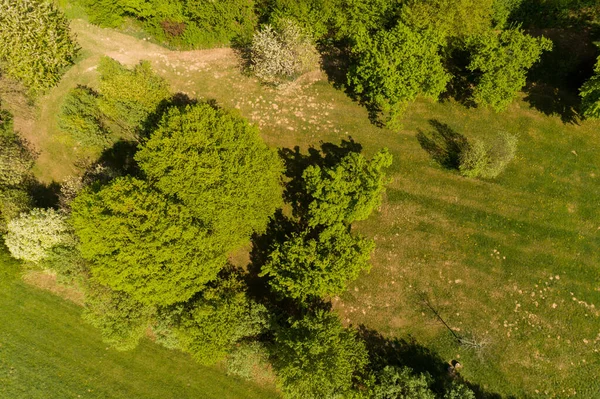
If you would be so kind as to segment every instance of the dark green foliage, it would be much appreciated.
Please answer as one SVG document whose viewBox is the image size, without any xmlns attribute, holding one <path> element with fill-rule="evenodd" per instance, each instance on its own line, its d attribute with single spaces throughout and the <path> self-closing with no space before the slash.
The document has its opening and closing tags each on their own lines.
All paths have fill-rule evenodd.
<svg viewBox="0 0 600 399">
<path fill-rule="evenodd" d="M 378 382 L 373 389 L 372 399 L 436 399 L 436 395 L 429 389 L 430 377 L 425 375 L 414 375 L 412 370 L 406 367 L 400 368 L 388 366 L 381 371 L 377 377 Z"/>
<path fill-rule="evenodd" d="M 441 43 L 437 34 L 430 30 L 418 32 L 399 22 L 392 30 L 382 30 L 372 35 L 362 31 L 355 37 L 356 43 L 352 50 L 353 61 L 348 76 L 348 82 L 355 92 L 362 96 L 371 106 L 394 116 L 400 113 L 404 105 L 422 95 L 436 99 L 444 92 L 450 76 L 444 68 L 440 52 Z"/>
<path fill-rule="evenodd" d="M 82 316 L 85 320 L 100 330 L 104 341 L 119 350 L 129 350 L 135 348 L 140 340 L 145 334 L 155 310 L 136 301 L 124 292 L 116 291 L 90 280 L 86 285 L 85 309 Z"/>
<path fill-rule="evenodd" d="M 99 282 L 119 291 L 130 294 L 132 298 L 143 303 L 165 305 L 188 300 L 209 281 L 214 279 L 226 261 L 226 253 L 219 238 L 212 234 L 185 206 L 169 200 L 166 196 L 149 187 L 147 183 L 130 177 L 117 179 L 99 191 L 85 190 L 72 202 L 72 222 L 81 243 L 80 248 L 83 257 L 91 261 L 91 273 Z"/>
<path fill-rule="evenodd" d="M 340 39 L 347 38 L 353 39 L 358 33 L 370 33 L 384 29 L 388 29 L 396 25 L 399 17 L 400 10 L 404 2 L 403 0 L 345 0 L 340 2 L 339 9 L 336 13 L 335 24 L 336 37 Z"/>
<path fill-rule="evenodd" d="M 496 178 L 500 174 L 515 157 L 517 148 L 517 138 L 513 135 L 506 133 L 501 133 L 494 139 L 489 142 L 480 140 L 477 140 L 467 146 L 460 155 L 460 163 L 459 170 L 462 175 L 468 177 Z"/>
<path fill-rule="evenodd" d="M 265 230 L 268 219 L 282 203 L 280 180 L 282 165 L 275 152 L 268 148 L 259 136 L 258 130 L 241 117 L 205 104 L 198 104 L 181 109 L 173 108 L 168 111 L 157 128 L 135 157 L 144 172 L 155 188 L 182 203 L 195 219 L 209 230 L 212 238 L 228 251 L 246 243 L 253 232 L 261 232 Z"/>
<path fill-rule="evenodd" d="M 356 332 L 343 326 L 335 314 L 323 311 L 318 311 L 299 320 L 292 320 L 289 327 L 280 327 L 276 332 L 275 336 L 273 365 L 286 398 L 301 399 L 346 398 L 352 389 L 354 378 L 363 371 L 368 362 L 366 349 L 364 343 L 357 337 Z"/>
<path fill-rule="evenodd" d="M 583 116 L 590 118 L 600 118 L 600 57 L 595 66 L 594 74 L 590 79 L 586 81 L 580 89 L 580 95 L 582 99 L 581 107 Z"/>
<path fill-rule="evenodd" d="M 382 150 L 369 160 L 359 153 L 351 152 L 336 165 L 330 168 L 315 166 L 308 167 L 303 173 L 304 189 L 311 199 L 308 205 L 307 214 L 307 222 L 310 226 L 325 225 L 331 225 L 339 223 L 349 224 L 355 221 L 364 220 L 380 205 L 387 181 L 385 170 L 392 164 L 392 157 L 387 150 Z"/>
<path fill-rule="evenodd" d="M 282 18 L 288 18 L 297 22 L 310 36 L 316 40 L 323 38 L 328 34 L 332 27 L 333 21 L 338 15 L 341 0 L 271 0 L 267 1 L 269 18 L 270 22 L 273 23 Z"/>
<path fill-rule="evenodd" d="M 261 333 L 267 325 L 266 316 L 266 309 L 262 306 L 251 301 L 247 296 L 245 287 L 238 275 L 234 273 L 217 280 L 188 302 L 165 311 L 173 313 L 172 333 L 182 350 L 189 352 L 199 363 L 207 365 L 213 364 L 225 358 L 233 349 L 237 342 L 245 338 L 255 337 Z"/>
<path fill-rule="evenodd" d="M 41 0 L 0 0 L 0 70 L 7 75 L 23 83 L 28 89 L 31 96 L 37 95 L 56 85 L 64 72 L 65 68 L 71 65 L 78 52 L 78 47 L 70 32 L 69 23 L 65 16 L 57 9 L 53 2 Z"/>
<path fill-rule="evenodd" d="M 525 86 L 527 70 L 540 59 L 541 54 L 552 49 L 552 42 L 544 37 L 536 38 L 526 34 L 519 29 L 511 29 L 500 33 L 492 32 L 471 38 L 468 43 L 471 58 L 468 69 L 476 74 L 475 88 L 473 90 L 473 101 L 480 105 L 490 106 L 497 111 L 504 110 L 515 98 L 520 90 Z"/>
<path fill-rule="evenodd" d="M 74 139 L 83 145 L 104 147 L 110 143 L 109 130 L 104 121 L 105 118 L 98 105 L 98 94 L 90 88 L 85 86 L 80 86 L 71 90 L 66 96 L 59 115 L 59 125 L 62 130 L 71 134 Z"/>
<path fill-rule="evenodd" d="M 475 393 L 465 385 L 460 383 L 454 382 L 451 386 L 449 390 L 445 393 L 443 399 L 476 399 Z"/>
<path fill-rule="evenodd" d="M 310 297 L 322 297 L 342 294 L 346 289 L 347 283 L 356 279 L 360 272 L 370 269 L 369 261 L 371 253 L 374 249 L 374 242 L 360 237 L 353 237 L 346 226 L 340 225 L 334 225 L 323 230 L 315 237 L 307 231 L 297 234 L 287 241 L 277 246 L 270 256 L 269 262 L 263 267 L 261 275 L 271 277 L 269 284 L 273 290 L 285 296 L 297 299 L 305 300 Z"/>
<path fill-rule="evenodd" d="M 493 3 L 493 15 L 492 13 L 494 25 L 499 28 L 503 28 L 507 26 L 512 16 L 522 3 L 528 0 L 494 0 Z"/>
<path fill-rule="evenodd" d="M 28 211 L 33 206 L 31 198 L 26 189 L 22 187 L 0 187 L 0 233 L 6 233 L 9 221 L 17 217 L 22 213 Z"/>
<path fill-rule="evenodd" d="M 98 69 L 101 77 L 99 91 L 101 95 L 98 99 L 98 105 L 101 112 L 127 132 L 134 132 L 140 129 L 150 114 L 156 111 L 159 104 L 170 96 L 169 87 L 166 81 L 153 72 L 149 62 L 143 61 L 132 69 L 127 68 L 111 58 L 103 57 L 100 62 Z"/>
</svg>

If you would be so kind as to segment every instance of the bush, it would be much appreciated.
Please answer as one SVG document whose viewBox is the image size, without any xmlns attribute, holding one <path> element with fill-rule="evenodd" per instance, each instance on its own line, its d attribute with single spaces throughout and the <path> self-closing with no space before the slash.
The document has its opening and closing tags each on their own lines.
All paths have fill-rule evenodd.
<svg viewBox="0 0 600 399">
<path fill-rule="evenodd" d="M 581 107 L 583 116 L 590 118 L 600 118 L 600 57 L 599 57 L 595 66 L 595 74 L 587 81 L 583 85 L 580 89 L 580 94 L 582 101 Z"/>
<path fill-rule="evenodd" d="M 269 362 L 267 349 L 260 343 L 255 341 L 239 343 L 231 352 L 228 356 L 226 362 L 226 370 L 227 374 L 248 380 L 260 381 L 271 380 L 273 377 Z"/>
<path fill-rule="evenodd" d="M 74 237 L 65 215 L 57 211 L 50 209 L 45 210 L 36 208 L 29 213 L 22 214 L 19 218 L 14 219 L 8 223 L 8 232 L 5 238 L 5 242 L 12 256 L 18 259 L 37 263 L 51 255 L 51 251 L 54 247 L 59 246 L 73 247 L 75 243 Z"/>
<path fill-rule="evenodd" d="M 5 111 L 0 110 L 0 188 L 10 186 L 15 187 L 21 185 L 29 175 L 33 164 L 33 157 L 26 144 L 13 130 L 13 124 L 12 115 Z"/>
<path fill-rule="evenodd" d="M 287 80 L 291 80 L 302 74 L 318 67 L 319 55 L 312 41 L 301 29 L 296 23 L 290 20 L 279 20 L 275 28 L 270 25 L 265 26 L 253 36 L 250 53 L 251 69 L 258 78 L 267 83 L 278 84 Z"/>
<path fill-rule="evenodd" d="M 100 110 L 98 104 L 98 94 L 90 88 L 83 86 L 80 86 L 70 91 L 65 98 L 59 116 L 59 127 L 64 131 L 70 133 L 75 140 L 83 145 L 90 146 L 106 147 L 110 142 L 109 134 L 110 132 L 104 121 L 104 116 Z"/>
<path fill-rule="evenodd" d="M 490 145 L 478 139 L 468 146 L 460 156 L 460 163 L 459 170 L 462 175 L 468 177 L 496 178 L 514 158 L 517 150 L 517 140 L 516 136 L 506 133 L 501 133 Z"/>
<path fill-rule="evenodd" d="M 37 95 L 56 85 L 64 72 L 65 68 L 72 64 L 78 52 L 78 47 L 70 31 L 68 19 L 56 8 L 53 2 L 41 0 L 0 0 L 0 69 L 9 76 L 23 83 L 28 89 L 31 96 Z"/>
<path fill-rule="evenodd" d="M 406 367 L 402 368 L 387 366 L 377 376 L 378 382 L 373 389 L 372 399 L 389 399 L 393 398 L 418 399 L 436 399 L 436 395 L 431 391 L 429 387 L 431 380 L 430 376 L 422 374 L 418 375 L 414 375 L 412 370 Z"/>
<path fill-rule="evenodd" d="M 8 223 L 12 220 L 16 218 L 21 214 L 30 210 L 32 205 L 32 200 L 26 189 L 21 187 L 0 187 L 0 233 L 6 233 L 8 228 Z"/>
</svg>

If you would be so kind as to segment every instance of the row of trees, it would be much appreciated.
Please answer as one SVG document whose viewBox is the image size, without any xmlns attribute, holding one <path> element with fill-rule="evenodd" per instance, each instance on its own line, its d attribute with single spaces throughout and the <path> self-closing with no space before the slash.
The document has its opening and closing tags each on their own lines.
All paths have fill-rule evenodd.
<svg viewBox="0 0 600 399">
<path fill-rule="evenodd" d="M 300 156 L 296 167 L 286 158 L 286 178 L 281 158 L 261 140 L 258 130 L 238 115 L 211 104 L 166 97 L 160 100 L 154 89 L 164 87 L 146 63 L 128 69 L 109 59 L 102 61 L 100 86 L 93 97 L 101 115 L 98 124 L 134 126 L 140 141 L 128 174 L 99 164 L 80 178 L 69 179 L 61 188 L 61 209 L 32 209 L 9 218 L 4 241 L 13 256 L 33 266 L 53 270 L 62 278 L 79 284 L 85 292 L 84 320 L 99 328 L 106 342 L 120 350 L 132 349 L 147 333 L 160 345 L 189 352 L 198 362 L 209 365 L 226 359 L 233 374 L 250 377 L 248 361 L 270 362 L 286 398 L 474 397 L 466 387 L 448 380 L 443 389 L 432 390 L 431 378 L 408 369 L 372 362 L 366 345 L 355 329 L 343 326 L 337 315 L 329 310 L 328 297 L 342 293 L 361 271 L 367 271 L 374 242 L 352 232 L 352 222 L 365 219 L 379 206 L 387 180 L 385 172 L 393 160 L 385 149 L 368 159 L 357 149 L 343 146 L 318 157 Z M 249 242 L 254 235 L 253 265 L 246 272 L 229 264 L 229 255 Z M 31 164 L 25 162 L 22 173 L 12 170 L 5 184 L 21 187 Z M 135 97 L 154 99 L 144 112 L 110 112 L 138 104 Z M 283 214 L 284 197 L 290 211 Z"/>
</svg>

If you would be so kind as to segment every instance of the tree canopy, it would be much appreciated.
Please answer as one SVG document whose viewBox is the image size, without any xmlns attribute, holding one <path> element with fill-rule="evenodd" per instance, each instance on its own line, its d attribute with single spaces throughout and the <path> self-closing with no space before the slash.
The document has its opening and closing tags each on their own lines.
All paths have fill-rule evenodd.
<svg viewBox="0 0 600 399">
<path fill-rule="evenodd" d="M 582 101 L 581 107 L 583 116 L 590 118 L 600 118 L 600 58 L 598 58 L 594 70 L 594 75 L 586 81 L 580 89 L 580 94 Z"/>
</svg>

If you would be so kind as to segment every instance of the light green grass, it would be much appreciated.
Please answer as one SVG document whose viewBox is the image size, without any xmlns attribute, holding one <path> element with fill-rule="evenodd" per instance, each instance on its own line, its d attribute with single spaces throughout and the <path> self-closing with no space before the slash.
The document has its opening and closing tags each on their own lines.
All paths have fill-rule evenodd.
<svg viewBox="0 0 600 399">
<path fill-rule="evenodd" d="M 445 360 L 459 359 L 463 365 L 462 376 L 492 392 L 519 396 L 600 398 L 600 383 L 596 377 L 600 368 L 600 213 L 600 143 L 600 124 L 564 125 L 558 117 L 546 117 L 519 101 L 502 115 L 483 109 L 467 109 L 453 102 L 438 104 L 421 99 L 407 109 L 403 128 L 396 131 L 377 128 L 369 122 L 366 111 L 320 77 L 313 85 L 309 76 L 285 90 L 268 89 L 240 72 L 236 58 L 226 49 L 176 53 L 110 30 L 102 30 L 79 21 L 74 23 L 86 56 L 41 103 L 39 125 L 41 155 L 36 166 L 40 178 L 61 180 L 82 154 L 57 132 L 54 112 L 68 88 L 82 82 L 94 82 L 93 67 L 102 53 L 132 64 L 145 57 L 171 84 L 174 91 L 183 91 L 193 97 L 214 98 L 225 108 L 238 108 L 240 113 L 261 127 L 265 140 L 273 147 L 318 146 L 320 141 L 335 143 L 351 135 L 369 154 L 387 146 L 396 159 L 391 170 L 392 182 L 380 211 L 356 229 L 377 240 L 371 273 L 363 275 L 334 305 L 347 323 L 364 324 L 389 336 L 408 337 L 439 352 Z M 417 131 L 431 132 L 430 118 L 446 124 L 469 139 L 495 135 L 499 130 L 519 135 L 518 157 L 499 178 L 493 181 L 471 180 L 438 166 L 416 140 Z M 478 351 L 460 347 L 420 300 L 422 292 L 458 335 L 474 338 L 485 345 Z M 63 154 L 58 164 L 51 154 Z"/>
<path fill-rule="evenodd" d="M 0 398 L 13 399 L 121 398 L 168 399 L 195 398 L 218 399 L 257 399 L 278 398 L 275 393 L 252 384 L 229 377 L 219 370 L 200 366 L 183 353 L 166 349 L 145 340 L 138 349 L 128 352 L 119 352 L 109 348 L 102 342 L 98 331 L 82 321 L 80 316 L 81 308 L 49 293 L 29 286 L 17 279 L 18 267 L 3 251 L 0 257 L 0 362 Z"/>
</svg>

